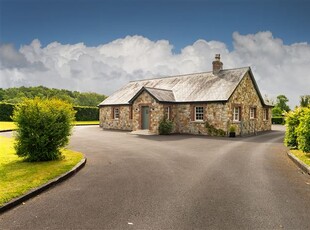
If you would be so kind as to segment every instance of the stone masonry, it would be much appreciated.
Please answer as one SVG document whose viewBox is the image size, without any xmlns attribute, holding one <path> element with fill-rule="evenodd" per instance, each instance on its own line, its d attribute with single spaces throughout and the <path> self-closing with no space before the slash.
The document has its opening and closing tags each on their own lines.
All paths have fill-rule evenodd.
<svg viewBox="0 0 310 230">
<path fill-rule="evenodd" d="M 228 132 L 230 126 L 234 124 L 238 136 L 240 134 L 242 128 L 243 133 L 250 132 L 249 127 L 251 124 L 251 131 L 256 132 L 271 130 L 271 119 L 264 120 L 263 117 L 264 109 L 268 109 L 269 117 L 271 112 L 270 108 L 263 107 L 253 83 L 248 73 L 247 73 L 238 86 L 235 91 L 227 102 L 215 103 L 176 103 L 174 104 L 160 103 L 146 91 L 142 92 L 134 101 L 132 105 L 124 106 L 102 106 L 100 109 L 100 126 L 106 129 L 131 130 L 137 130 L 141 129 L 141 106 L 150 106 L 149 117 L 150 132 L 158 133 L 159 122 L 164 118 L 164 107 L 169 106 L 171 111 L 170 118 L 173 122 L 174 126 L 173 133 L 185 133 L 209 135 L 205 126 L 205 122 L 207 122 L 216 128 Z M 204 121 L 194 121 L 193 114 L 196 105 L 204 107 Z M 242 122 L 233 122 L 233 110 L 235 106 L 241 107 L 241 112 Z M 119 107 L 120 115 L 119 119 L 113 119 L 113 108 Z M 251 107 L 256 109 L 256 115 L 254 119 L 250 119 L 250 109 Z"/>
</svg>

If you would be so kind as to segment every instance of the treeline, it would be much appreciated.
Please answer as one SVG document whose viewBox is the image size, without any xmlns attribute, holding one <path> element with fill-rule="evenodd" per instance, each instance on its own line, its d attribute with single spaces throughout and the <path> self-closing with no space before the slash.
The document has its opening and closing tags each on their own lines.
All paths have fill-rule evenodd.
<svg viewBox="0 0 310 230">
<path fill-rule="evenodd" d="M 31 87 L 26 87 L 22 86 L 17 88 L 10 88 L 4 89 L 0 88 L 0 102 L 15 104 L 21 102 L 25 98 L 33 98 L 37 97 L 42 98 L 57 98 L 63 100 L 72 104 L 76 106 L 96 106 L 103 101 L 107 97 L 104 95 L 92 92 L 83 92 L 73 91 L 62 89 L 48 88 L 43 86 Z"/>
<path fill-rule="evenodd" d="M 99 120 L 99 111 L 98 107 L 92 106 L 73 106 L 73 109 L 76 111 L 75 116 L 76 121 L 95 121 Z M 16 106 L 16 104 L 15 104 L 0 102 L 0 121 L 12 121 L 13 112 Z"/>
</svg>

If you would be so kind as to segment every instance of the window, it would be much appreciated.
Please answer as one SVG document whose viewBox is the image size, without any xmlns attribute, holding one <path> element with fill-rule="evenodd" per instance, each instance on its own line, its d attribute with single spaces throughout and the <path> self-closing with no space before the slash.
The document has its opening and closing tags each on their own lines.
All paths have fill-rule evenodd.
<svg viewBox="0 0 310 230">
<path fill-rule="evenodd" d="M 256 108 L 252 107 L 250 109 L 250 119 L 252 119 L 256 118 Z"/>
<path fill-rule="evenodd" d="M 233 112 L 233 121 L 240 121 L 241 119 L 241 107 L 234 107 Z"/>
<path fill-rule="evenodd" d="M 203 121 L 204 119 L 204 107 L 198 106 L 196 107 L 195 108 L 195 120 L 198 121 Z"/>
<path fill-rule="evenodd" d="M 113 118 L 115 119 L 119 119 L 119 114 L 120 116 L 119 112 L 119 108 L 114 108 L 113 111 Z"/>
<path fill-rule="evenodd" d="M 167 106 L 165 107 L 164 108 L 164 117 L 168 120 L 170 120 L 170 108 L 171 107 Z"/>
<path fill-rule="evenodd" d="M 264 121 L 268 120 L 268 109 L 264 109 L 263 112 L 263 120 L 266 120 Z"/>
</svg>

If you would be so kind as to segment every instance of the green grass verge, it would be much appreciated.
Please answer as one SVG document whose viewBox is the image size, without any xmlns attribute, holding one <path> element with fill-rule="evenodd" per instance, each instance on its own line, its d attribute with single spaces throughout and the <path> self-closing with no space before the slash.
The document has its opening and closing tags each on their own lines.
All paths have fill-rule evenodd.
<svg viewBox="0 0 310 230">
<path fill-rule="evenodd" d="M 0 121 L 0 129 L 1 131 L 10 130 L 16 129 L 16 124 L 15 126 L 14 122 L 2 121 Z"/>
<path fill-rule="evenodd" d="M 16 125 L 12 122 L 0 121 L 0 131 L 11 130 L 12 130 L 16 129 Z M 99 121 L 78 121 L 73 124 L 75 125 L 99 125 Z"/>
<path fill-rule="evenodd" d="M 99 121 L 76 121 L 74 125 L 99 125 Z"/>
<path fill-rule="evenodd" d="M 57 177 L 66 172 L 72 169 L 84 156 L 80 153 L 69 150 L 63 150 L 64 159 L 56 161 L 44 162 L 37 162 L 33 163 L 29 162 L 25 162 L 15 154 L 14 145 L 14 139 L 0 136 L 0 207 L 7 202 L 26 193 L 32 189 L 44 184 L 50 180 Z"/>
<path fill-rule="evenodd" d="M 309 166 L 310 166 L 310 153 L 307 154 L 299 150 L 290 150 L 290 152 L 294 155 L 300 160 Z"/>
</svg>

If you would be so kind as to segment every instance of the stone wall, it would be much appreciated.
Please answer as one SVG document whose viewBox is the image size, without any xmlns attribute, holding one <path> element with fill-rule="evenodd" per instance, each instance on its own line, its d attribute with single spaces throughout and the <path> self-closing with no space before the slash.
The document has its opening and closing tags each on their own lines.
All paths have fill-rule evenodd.
<svg viewBox="0 0 310 230">
<path fill-rule="evenodd" d="M 141 109 L 142 106 L 149 106 L 149 128 L 150 132 L 157 133 L 158 133 L 158 126 L 161 119 L 163 119 L 164 113 L 164 108 L 163 104 L 158 103 L 150 94 L 145 91 L 144 91 L 136 98 L 132 105 L 133 111 L 133 130 L 136 130 L 141 129 L 141 122 L 142 118 Z"/>
<path fill-rule="evenodd" d="M 100 123 L 100 127 L 107 129 L 128 130 L 132 130 L 132 125 L 131 112 L 131 106 L 102 106 L 99 111 L 100 111 L 99 119 Z M 114 119 L 113 116 L 113 109 L 115 108 L 119 108 L 119 113 L 120 117 L 118 119 Z"/>
<path fill-rule="evenodd" d="M 264 108 L 255 89 L 254 85 L 248 73 L 247 73 L 229 100 L 227 104 L 227 109 L 228 113 L 227 115 L 229 119 L 229 123 L 234 123 L 237 128 L 237 134 L 240 134 L 241 122 L 232 122 L 233 112 L 233 108 L 237 105 L 241 107 L 242 118 L 242 122 L 245 127 L 242 132 L 246 133 L 247 125 L 249 124 L 253 127 L 254 125 L 255 132 L 265 131 L 267 130 L 271 130 L 271 108 Z M 255 106 L 256 110 L 256 116 L 254 119 L 250 119 L 250 108 Z M 264 109 L 268 109 L 268 114 L 269 116 L 266 122 L 263 118 Z"/>
<path fill-rule="evenodd" d="M 151 132 L 158 133 L 159 122 L 164 118 L 164 110 L 165 106 L 169 106 L 171 110 L 170 117 L 174 124 L 173 133 L 185 133 L 209 135 L 208 130 L 205 126 L 205 122 L 206 122 L 218 129 L 228 132 L 230 125 L 233 124 L 237 127 L 237 135 L 240 135 L 241 129 L 241 123 L 243 124 L 242 133 L 255 131 L 256 132 L 271 130 L 271 109 L 268 107 L 268 114 L 269 116 L 266 122 L 263 118 L 263 114 L 264 108 L 254 87 L 254 85 L 248 73 L 240 83 L 230 98 L 227 103 L 211 103 L 195 104 L 191 103 L 175 104 L 165 104 L 157 102 L 150 94 L 144 91 L 136 98 L 131 106 L 119 106 L 120 110 L 120 119 L 113 119 L 112 114 L 113 106 L 105 106 L 100 108 L 100 126 L 107 129 L 136 130 L 141 129 L 141 106 L 149 106 L 149 128 Z M 195 106 L 204 106 L 204 121 L 195 121 L 194 114 Z M 236 106 L 241 106 L 242 122 L 233 122 L 233 108 Z M 256 107 L 256 116 L 254 119 L 250 119 L 250 107 Z M 247 125 L 252 127 L 253 130 L 247 130 Z"/>
</svg>

